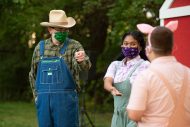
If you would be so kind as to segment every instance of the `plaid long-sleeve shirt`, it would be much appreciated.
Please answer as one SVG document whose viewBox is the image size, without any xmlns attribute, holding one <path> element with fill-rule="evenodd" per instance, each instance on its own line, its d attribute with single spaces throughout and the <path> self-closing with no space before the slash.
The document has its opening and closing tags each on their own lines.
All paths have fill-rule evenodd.
<svg viewBox="0 0 190 127">
<path fill-rule="evenodd" d="M 83 70 L 89 70 L 91 66 L 91 63 L 88 56 L 86 55 L 85 54 L 85 59 L 83 62 L 79 63 L 78 63 L 74 57 L 75 53 L 75 52 L 80 51 L 84 51 L 83 47 L 82 46 L 78 41 L 71 39 L 69 41 L 68 45 L 64 54 L 60 54 L 59 52 L 63 45 L 63 44 L 57 46 L 52 44 L 51 39 L 47 39 L 46 41 L 45 39 L 44 56 L 44 57 L 61 56 L 63 57 L 67 65 L 70 70 L 71 74 L 72 74 L 75 81 L 77 85 L 77 89 L 80 89 L 79 80 L 79 72 Z M 38 63 L 40 59 L 40 47 L 39 42 L 38 44 L 35 48 L 32 59 L 31 68 L 30 73 L 29 71 L 29 76 L 30 86 L 31 86 L 34 97 L 38 96 L 35 88 L 35 82 L 36 78 L 37 70 Z"/>
</svg>

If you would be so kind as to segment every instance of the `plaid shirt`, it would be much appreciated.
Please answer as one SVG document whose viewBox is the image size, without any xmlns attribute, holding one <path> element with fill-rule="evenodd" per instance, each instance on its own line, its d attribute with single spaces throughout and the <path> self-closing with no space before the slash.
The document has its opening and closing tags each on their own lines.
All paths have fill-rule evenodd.
<svg viewBox="0 0 190 127">
<path fill-rule="evenodd" d="M 65 44 L 57 45 L 59 46 L 54 45 L 51 41 L 51 39 L 47 39 L 46 41 L 45 39 L 44 56 L 44 57 L 61 56 L 63 57 L 67 65 L 70 70 L 77 85 L 77 89 L 80 90 L 79 79 L 79 71 L 84 70 L 89 70 L 91 66 L 91 63 L 88 56 L 86 54 L 84 62 L 78 63 L 74 57 L 75 53 L 75 52 L 83 50 L 84 51 L 83 47 L 82 46 L 78 41 L 71 39 L 70 40 L 68 45 L 64 54 L 60 54 L 59 52 L 62 47 Z M 39 42 L 38 44 L 35 48 L 32 59 L 31 68 L 30 72 L 29 73 L 29 77 L 30 85 L 32 89 L 34 97 L 38 96 L 37 95 L 35 88 L 35 82 L 37 71 L 38 61 L 39 63 L 40 57 L 40 47 Z"/>
</svg>

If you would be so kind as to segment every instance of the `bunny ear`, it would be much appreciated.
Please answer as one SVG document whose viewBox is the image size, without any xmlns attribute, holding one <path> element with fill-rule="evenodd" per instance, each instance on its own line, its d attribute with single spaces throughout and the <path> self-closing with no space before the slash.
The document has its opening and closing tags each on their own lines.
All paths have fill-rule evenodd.
<svg viewBox="0 0 190 127">
<path fill-rule="evenodd" d="M 148 34 L 152 32 L 154 28 L 155 27 L 153 27 L 148 24 L 137 24 L 137 28 L 140 29 L 138 30 L 145 34 Z"/>
<path fill-rule="evenodd" d="M 178 21 L 171 21 L 164 26 L 168 28 L 173 32 L 177 29 L 178 25 Z"/>
</svg>

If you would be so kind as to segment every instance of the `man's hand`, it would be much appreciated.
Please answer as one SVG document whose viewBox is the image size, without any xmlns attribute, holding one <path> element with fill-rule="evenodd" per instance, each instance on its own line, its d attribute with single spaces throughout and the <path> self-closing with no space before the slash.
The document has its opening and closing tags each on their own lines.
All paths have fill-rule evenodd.
<svg viewBox="0 0 190 127">
<path fill-rule="evenodd" d="M 84 61 L 85 57 L 85 52 L 83 51 L 77 51 L 79 52 L 75 52 L 75 58 L 77 61 L 77 62 L 81 63 L 80 62 Z"/>
</svg>

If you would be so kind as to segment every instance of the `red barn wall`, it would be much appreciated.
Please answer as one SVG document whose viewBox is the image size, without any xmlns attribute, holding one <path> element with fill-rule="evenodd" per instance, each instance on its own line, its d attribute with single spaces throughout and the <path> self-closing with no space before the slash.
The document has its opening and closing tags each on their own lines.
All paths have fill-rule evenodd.
<svg viewBox="0 0 190 127">
<path fill-rule="evenodd" d="M 174 44 L 173 55 L 176 56 L 177 60 L 184 64 L 185 65 L 189 67 L 190 67 L 190 16 L 181 16 L 183 17 L 179 17 L 164 19 L 164 24 L 167 24 L 169 21 L 178 20 L 178 27 L 177 29 L 174 33 Z M 171 8 L 186 6 L 190 5 L 190 0 L 175 0 L 172 5 Z"/>
</svg>

